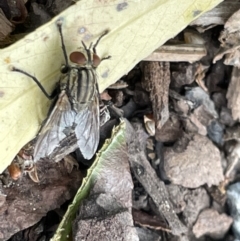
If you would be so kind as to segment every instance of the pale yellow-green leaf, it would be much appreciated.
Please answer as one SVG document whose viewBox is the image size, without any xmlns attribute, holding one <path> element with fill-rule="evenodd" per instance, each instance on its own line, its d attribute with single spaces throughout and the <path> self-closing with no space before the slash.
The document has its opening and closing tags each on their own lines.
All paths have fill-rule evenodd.
<svg viewBox="0 0 240 241">
<path fill-rule="evenodd" d="M 0 168 L 0 173 L 9 165 L 14 157 L 21 148 L 36 135 L 41 123 L 46 117 L 50 103 L 32 80 L 18 73 L 14 73 L 9 70 L 9 66 L 13 65 L 34 75 L 38 78 L 50 94 L 58 80 L 60 67 L 64 62 L 63 55 L 60 46 L 60 39 L 55 23 L 60 16 L 64 19 L 63 31 L 67 51 L 70 52 L 81 46 L 81 38 L 88 44 L 96 39 L 107 28 L 111 32 L 101 41 L 97 49 L 100 57 L 111 55 L 111 59 L 102 62 L 98 70 L 100 90 L 104 89 L 129 71 L 136 64 L 169 39 L 173 37 L 183 29 L 193 20 L 206 11 L 217 5 L 222 0 L 186 0 L 182 1 L 176 0 L 124 0 L 81 0 L 48 23 L 27 36 L 13 45 L 0 51 L 0 151 L 1 155 Z"/>
<path fill-rule="evenodd" d="M 64 241 L 71 240 L 72 223 L 75 218 L 77 212 L 80 204 L 83 199 L 86 198 L 91 189 L 92 184 L 94 183 L 102 169 L 108 168 L 109 164 L 105 160 L 109 160 L 109 156 L 112 156 L 112 158 L 118 158 L 122 155 L 118 151 L 123 149 L 120 147 L 126 145 L 125 132 L 125 123 L 122 119 L 121 122 L 118 126 L 113 129 L 112 133 L 111 138 L 106 140 L 102 148 L 97 154 L 96 158 L 92 166 L 88 170 L 87 177 L 83 179 L 82 184 L 74 198 L 74 199 L 71 205 L 69 205 L 68 209 L 63 218 L 54 236 L 50 241 Z"/>
</svg>

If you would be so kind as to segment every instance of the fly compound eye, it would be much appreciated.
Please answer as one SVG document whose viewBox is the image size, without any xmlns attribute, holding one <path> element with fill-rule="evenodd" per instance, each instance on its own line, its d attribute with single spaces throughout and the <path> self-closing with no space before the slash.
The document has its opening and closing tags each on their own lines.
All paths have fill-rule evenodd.
<svg viewBox="0 0 240 241">
<path fill-rule="evenodd" d="M 93 59 L 92 64 L 94 68 L 95 66 L 95 68 L 100 64 L 101 60 L 99 56 L 93 53 Z"/>
<path fill-rule="evenodd" d="M 79 65 L 85 65 L 87 62 L 87 60 L 85 56 L 82 52 L 80 52 L 74 51 L 76 52 L 72 52 L 69 57 L 72 62 Z"/>
</svg>

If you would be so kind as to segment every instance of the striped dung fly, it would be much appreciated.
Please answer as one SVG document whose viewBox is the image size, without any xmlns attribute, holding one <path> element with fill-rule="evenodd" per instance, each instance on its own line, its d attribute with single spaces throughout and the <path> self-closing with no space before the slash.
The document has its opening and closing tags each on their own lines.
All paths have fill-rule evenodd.
<svg viewBox="0 0 240 241">
<path fill-rule="evenodd" d="M 42 127 L 38 136 L 34 150 L 33 158 L 35 162 L 43 158 L 50 156 L 53 151 L 57 148 L 62 141 L 72 134 L 75 134 L 77 141 L 77 145 L 85 159 L 91 159 L 96 152 L 99 142 L 99 130 L 100 126 L 99 113 L 99 92 L 96 71 L 97 66 L 105 59 L 110 57 L 103 58 L 101 59 L 96 52 L 96 48 L 101 38 L 107 34 L 106 30 L 98 39 L 93 46 L 92 42 L 88 48 L 82 40 L 83 51 L 75 51 L 69 54 L 70 65 L 69 63 L 62 33 L 62 19 L 58 19 L 57 25 L 60 35 L 65 62 L 64 70 L 60 80 L 60 92 L 56 103 L 48 118 Z M 24 71 L 14 67 L 12 67 L 12 71 L 19 72 L 32 78 L 46 96 L 51 100 L 52 96 L 48 94 L 36 77 Z"/>
</svg>

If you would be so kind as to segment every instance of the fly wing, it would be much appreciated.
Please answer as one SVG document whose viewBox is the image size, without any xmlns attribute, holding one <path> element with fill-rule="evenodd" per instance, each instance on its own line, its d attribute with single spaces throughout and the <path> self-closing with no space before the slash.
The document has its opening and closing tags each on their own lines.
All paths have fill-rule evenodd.
<svg viewBox="0 0 240 241">
<path fill-rule="evenodd" d="M 83 105 L 82 104 L 81 110 L 82 109 L 77 115 L 75 120 L 77 125 L 75 130 L 75 134 L 77 138 L 77 140 L 78 146 L 84 158 L 88 160 L 92 158 L 96 151 L 99 143 L 99 129 L 100 125 L 99 114 L 99 102 L 98 95 L 95 95 L 93 100 Z"/>
<path fill-rule="evenodd" d="M 37 140 L 34 150 L 34 161 L 37 161 L 42 158 L 49 156 L 52 152 L 59 144 L 59 142 L 65 138 L 71 132 L 74 127 L 74 125 L 76 114 L 71 108 L 71 105 L 67 96 L 64 90 L 60 93 L 57 102 L 48 119 L 46 123 L 43 127 Z"/>
</svg>

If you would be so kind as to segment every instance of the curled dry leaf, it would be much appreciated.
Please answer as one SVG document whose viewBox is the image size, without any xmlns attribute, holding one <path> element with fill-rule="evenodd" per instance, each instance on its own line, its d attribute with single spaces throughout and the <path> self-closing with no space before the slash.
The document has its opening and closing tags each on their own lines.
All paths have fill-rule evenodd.
<svg viewBox="0 0 240 241">
<path fill-rule="evenodd" d="M 153 115 L 144 115 L 144 121 L 145 127 L 147 131 L 150 136 L 154 136 L 155 134 L 155 122 L 153 118 Z"/>
<path fill-rule="evenodd" d="M 28 171 L 28 174 L 32 181 L 37 182 L 35 183 L 39 183 L 39 179 L 36 165 L 31 166 L 33 167 Z"/>
</svg>

